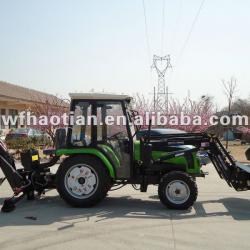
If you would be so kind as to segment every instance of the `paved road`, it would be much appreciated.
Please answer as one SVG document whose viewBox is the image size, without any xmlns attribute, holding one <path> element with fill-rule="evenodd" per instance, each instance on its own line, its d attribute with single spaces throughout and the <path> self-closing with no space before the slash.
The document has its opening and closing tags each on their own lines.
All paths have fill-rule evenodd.
<svg viewBox="0 0 250 250">
<path fill-rule="evenodd" d="M 151 187 L 148 193 L 140 193 L 129 187 L 111 193 L 99 206 L 89 209 L 78 209 L 69 207 L 58 197 L 56 191 L 51 191 L 41 200 L 21 202 L 16 210 L 9 214 L 0 214 L 0 249 L 26 249 L 86 249 L 90 250 L 95 249 L 183 249 L 219 249 L 250 249 L 250 191 L 238 193 L 226 185 L 223 181 L 219 179 L 212 166 L 208 165 L 205 170 L 210 172 L 209 177 L 198 179 L 199 193 L 198 199 L 191 211 L 171 211 L 162 206 L 158 199 L 156 187 Z M 11 193 L 7 183 L 0 187 L 0 203 Z M 35 216 L 37 220 L 26 219 L 27 216 Z"/>
</svg>

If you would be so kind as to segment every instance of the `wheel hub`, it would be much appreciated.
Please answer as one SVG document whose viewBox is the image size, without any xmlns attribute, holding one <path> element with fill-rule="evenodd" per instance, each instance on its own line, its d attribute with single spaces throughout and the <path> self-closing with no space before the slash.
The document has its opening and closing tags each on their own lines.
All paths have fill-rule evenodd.
<svg viewBox="0 0 250 250">
<path fill-rule="evenodd" d="M 80 198 L 86 198 L 90 196 L 95 190 L 97 185 L 97 176 L 95 172 L 90 166 L 84 165 L 78 165 L 70 168 L 65 178 L 65 186 L 69 193 L 75 197 Z"/>
<path fill-rule="evenodd" d="M 187 184 L 184 182 L 180 180 L 174 180 L 167 185 L 166 190 L 166 195 L 167 197 L 172 203 L 179 204 L 185 203 L 188 199 L 190 195 L 190 190 Z"/>
<path fill-rule="evenodd" d="M 78 180 L 79 184 L 83 185 L 85 182 L 85 178 L 84 177 L 80 177 Z"/>
<path fill-rule="evenodd" d="M 181 191 L 178 189 L 175 190 L 176 195 L 179 195 Z"/>
</svg>

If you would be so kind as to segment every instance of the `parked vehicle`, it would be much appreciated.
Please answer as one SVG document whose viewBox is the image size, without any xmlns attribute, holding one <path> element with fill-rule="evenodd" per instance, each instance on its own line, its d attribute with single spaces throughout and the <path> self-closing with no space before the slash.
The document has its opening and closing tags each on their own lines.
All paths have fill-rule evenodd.
<svg viewBox="0 0 250 250">
<path fill-rule="evenodd" d="M 19 128 L 11 131 L 6 135 L 5 141 L 8 143 L 9 140 L 24 138 L 42 138 L 44 136 L 43 132 L 37 129 L 29 128 Z"/>
</svg>

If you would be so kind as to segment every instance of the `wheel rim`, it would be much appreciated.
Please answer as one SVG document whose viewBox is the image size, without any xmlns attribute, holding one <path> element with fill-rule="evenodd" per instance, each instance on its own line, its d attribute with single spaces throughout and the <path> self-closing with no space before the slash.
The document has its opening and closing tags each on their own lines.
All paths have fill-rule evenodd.
<svg viewBox="0 0 250 250">
<path fill-rule="evenodd" d="M 188 199 L 190 195 L 190 190 L 188 186 L 184 181 L 178 180 L 174 180 L 169 183 L 166 188 L 166 195 L 169 201 L 175 204 L 181 204 L 185 203 Z"/>
<path fill-rule="evenodd" d="M 73 166 L 67 171 L 67 172 L 65 176 L 64 182 L 66 189 L 69 193 L 72 196 L 78 199 L 85 199 L 91 196 L 96 190 L 98 186 L 98 182 L 99 182 L 97 173 L 96 172 L 91 166 L 84 164 L 78 164 Z"/>
</svg>

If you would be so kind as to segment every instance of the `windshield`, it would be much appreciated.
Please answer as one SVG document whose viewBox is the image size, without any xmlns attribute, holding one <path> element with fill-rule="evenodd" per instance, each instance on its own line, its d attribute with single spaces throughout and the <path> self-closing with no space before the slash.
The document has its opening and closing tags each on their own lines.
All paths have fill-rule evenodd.
<svg viewBox="0 0 250 250">
<path fill-rule="evenodd" d="M 71 133 L 71 144 L 74 146 L 86 146 L 90 144 L 91 142 L 91 127 L 88 123 L 88 117 L 90 117 L 91 113 L 91 106 L 89 102 L 78 101 L 80 102 L 76 102 L 72 111 L 74 112 L 74 121 L 75 121 L 79 120 L 73 125 Z"/>
<path fill-rule="evenodd" d="M 128 138 L 126 123 L 126 118 L 123 111 L 122 104 L 120 101 L 98 101 L 97 104 L 97 140 L 100 141 L 104 141 L 107 139 L 118 137 L 121 139 L 122 138 Z M 113 122 L 109 123 L 107 118 L 112 117 Z"/>
</svg>

